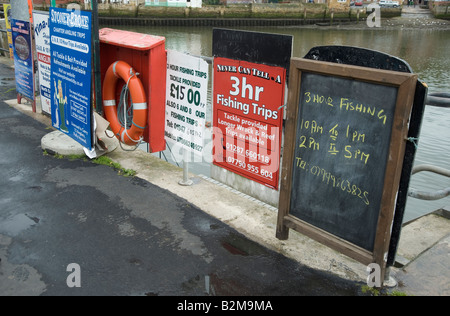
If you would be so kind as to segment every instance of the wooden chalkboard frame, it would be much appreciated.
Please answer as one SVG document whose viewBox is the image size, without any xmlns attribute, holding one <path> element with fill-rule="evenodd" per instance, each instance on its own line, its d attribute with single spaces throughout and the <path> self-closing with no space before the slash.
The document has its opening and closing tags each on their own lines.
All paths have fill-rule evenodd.
<svg viewBox="0 0 450 316">
<path fill-rule="evenodd" d="M 290 78 L 286 119 L 284 147 L 278 215 L 276 237 L 282 240 L 288 239 L 290 229 L 297 231 L 364 264 L 376 263 L 380 265 L 382 275 L 384 275 L 390 238 L 390 233 L 395 207 L 395 202 L 400 180 L 408 129 L 408 123 L 412 107 L 417 79 L 417 75 L 408 73 L 376 69 L 364 67 L 312 60 L 301 58 L 292 58 L 290 68 Z M 373 252 L 365 249 L 315 226 L 290 214 L 293 167 L 298 122 L 300 93 L 302 86 L 301 78 L 303 73 L 310 73 L 349 79 L 386 86 L 391 86 L 397 88 L 397 94 L 388 153 L 389 157 L 385 170 L 382 197 L 376 230 Z"/>
</svg>

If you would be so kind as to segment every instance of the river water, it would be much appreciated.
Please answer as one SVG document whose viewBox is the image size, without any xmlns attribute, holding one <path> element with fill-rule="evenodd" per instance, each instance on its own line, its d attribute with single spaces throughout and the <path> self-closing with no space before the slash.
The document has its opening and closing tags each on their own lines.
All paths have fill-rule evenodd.
<svg viewBox="0 0 450 316">
<path fill-rule="evenodd" d="M 346 26 L 322 27 L 313 26 L 291 27 L 240 27 L 239 29 L 252 31 L 293 35 L 293 57 L 303 57 L 313 46 L 332 45 L 339 45 L 363 47 L 387 53 L 405 60 L 418 75 L 429 87 L 429 92 L 450 92 L 450 28 L 441 29 L 435 26 L 437 20 L 422 19 L 407 20 L 407 25 L 403 25 L 403 19 L 383 20 L 381 28 L 369 28 L 362 24 Z M 450 169 L 450 108 L 441 108 L 428 106 L 425 111 L 421 133 L 420 142 L 416 156 L 415 165 L 428 164 Z M 199 56 L 212 56 L 212 27 L 130 27 L 115 27 L 137 32 L 166 37 L 166 48 Z M 404 221 L 408 221 L 445 206 L 450 206 L 450 197 L 434 201 L 426 201 L 410 198 L 407 202 Z M 426 171 L 413 175 L 410 186 L 417 189 L 433 192 L 450 186 L 450 179 Z M 209 175 L 209 161 L 203 162 L 192 165 L 190 171 Z M 207 115 L 207 120 L 212 121 L 212 112 Z"/>
</svg>

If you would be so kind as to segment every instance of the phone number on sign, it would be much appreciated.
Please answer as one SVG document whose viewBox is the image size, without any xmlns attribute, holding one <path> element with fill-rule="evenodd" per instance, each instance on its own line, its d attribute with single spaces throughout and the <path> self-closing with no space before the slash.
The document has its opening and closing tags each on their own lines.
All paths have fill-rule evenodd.
<svg viewBox="0 0 450 316">
<path fill-rule="evenodd" d="M 252 160 L 253 161 L 268 164 L 270 163 L 270 157 L 266 155 L 263 155 L 254 151 L 241 147 L 234 144 L 227 143 L 226 145 L 226 149 L 231 152 L 236 153 Z"/>
<path fill-rule="evenodd" d="M 233 157 L 227 157 L 227 162 L 232 165 L 236 166 L 242 169 L 262 177 L 269 179 L 273 179 L 273 173 L 263 168 L 258 167 L 251 164 L 247 164 L 246 162 Z"/>
</svg>

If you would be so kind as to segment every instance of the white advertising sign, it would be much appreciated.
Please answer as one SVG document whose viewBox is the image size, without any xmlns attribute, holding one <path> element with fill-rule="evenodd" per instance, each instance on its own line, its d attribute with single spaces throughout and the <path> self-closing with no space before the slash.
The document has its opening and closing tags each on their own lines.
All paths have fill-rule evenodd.
<svg viewBox="0 0 450 316">
<path fill-rule="evenodd" d="M 166 116 L 165 137 L 167 141 L 175 141 L 187 150 L 198 154 L 202 154 L 204 143 L 204 135 L 206 112 L 207 96 L 208 74 L 208 63 L 202 59 L 170 50 L 168 50 L 167 57 L 166 109 Z"/>
<path fill-rule="evenodd" d="M 51 67 L 50 44 L 49 16 L 48 12 L 33 11 L 33 19 L 35 35 L 35 40 L 37 55 L 39 75 L 39 88 L 41 101 L 42 111 L 50 115 L 51 115 L 51 88 L 50 83 Z"/>
</svg>

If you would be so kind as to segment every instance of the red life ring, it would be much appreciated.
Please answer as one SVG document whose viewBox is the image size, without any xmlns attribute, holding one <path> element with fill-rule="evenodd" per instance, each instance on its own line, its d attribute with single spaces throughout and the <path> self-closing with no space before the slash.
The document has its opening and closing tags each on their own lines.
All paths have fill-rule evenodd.
<svg viewBox="0 0 450 316">
<path fill-rule="evenodd" d="M 117 61 L 110 65 L 105 75 L 102 92 L 103 98 L 104 111 L 106 118 L 110 123 L 111 129 L 119 140 L 123 143 L 129 145 L 137 145 L 142 138 L 145 129 L 147 124 L 148 110 L 147 101 L 145 91 L 141 81 L 138 77 L 134 69 L 127 63 L 123 61 Z M 133 119 L 131 127 L 128 129 L 119 122 L 117 114 L 116 97 L 116 86 L 119 78 L 125 81 L 128 86 L 133 104 Z"/>
</svg>

